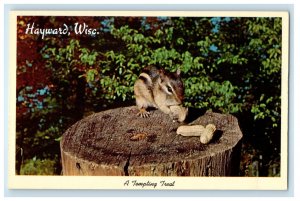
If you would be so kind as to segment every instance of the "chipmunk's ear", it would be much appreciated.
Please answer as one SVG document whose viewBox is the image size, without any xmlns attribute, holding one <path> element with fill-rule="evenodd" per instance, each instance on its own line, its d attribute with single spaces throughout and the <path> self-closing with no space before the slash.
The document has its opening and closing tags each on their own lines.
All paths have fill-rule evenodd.
<svg viewBox="0 0 300 201">
<path fill-rule="evenodd" d="M 166 73 L 164 69 L 159 69 L 159 75 L 161 78 L 165 76 Z"/>
<path fill-rule="evenodd" d="M 180 68 L 178 68 L 176 72 L 176 75 L 179 76 L 180 76 L 181 72 Z"/>
</svg>

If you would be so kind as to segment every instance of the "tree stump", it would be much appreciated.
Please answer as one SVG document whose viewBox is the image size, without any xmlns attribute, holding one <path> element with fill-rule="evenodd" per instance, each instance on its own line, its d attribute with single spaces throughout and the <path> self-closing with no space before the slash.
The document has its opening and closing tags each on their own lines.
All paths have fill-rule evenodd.
<svg viewBox="0 0 300 201">
<path fill-rule="evenodd" d="M 141 118 L 136 116 L 138 109 L 134 106 L 109 110 L 93 114 L 79 121 L 69 128 L 63 135 L 61 142 L 61 148 L 63 175 L 116 176 L 237 176 L 239 168 L 240 144 L 242 136 L 237 119 L 231 115 L 208 112 L 204 114 L 196 113 L 196 119 L 188 124 L 200 124 L 205 126 L 210 123 L 216 125 L 217 131 L 212 141 L 208 145 L 200 144 L 200 137 L 186 137 L 175 134 L 177 129 L 182 124 L 175 122 L 167 115 L 157 110 L 151 111 L 151 116 L 148 118 Z"/>
</svg>

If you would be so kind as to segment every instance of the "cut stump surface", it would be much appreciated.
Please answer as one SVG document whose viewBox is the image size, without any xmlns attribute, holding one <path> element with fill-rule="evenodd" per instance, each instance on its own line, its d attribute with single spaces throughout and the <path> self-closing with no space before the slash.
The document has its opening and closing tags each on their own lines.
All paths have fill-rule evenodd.
<svg viewBox="0 0 300 201">
<path fill-rule="evenodd" d="M 136 116 L 138 110 L 135 106 L 129 107 L 119 108 L 96 113 L 79 121 L 69 128 L 63 135 L 61 142 L 61 151 L 62 157 L 63 175 L 136 176 L 233 176 L 238 174 L 240 149 L 240 143 L 242 136 L 237 120 L 234 116 L 216 113 L 207 112 L 203 115 L 199 114 L 197 118 L 188 124 L 200 124 L 205 126 L 210 123 L 215 125 L 217 129 L 215 136 L 209 144 L 205 145 L 200 143 L 199 137 L 186 137 L 175 134 L 177 129 L 182 124 L 175 122 L 167 115 L 157 110 L 151 112 L 150 118 L 141 118 Z"/>
</svg>

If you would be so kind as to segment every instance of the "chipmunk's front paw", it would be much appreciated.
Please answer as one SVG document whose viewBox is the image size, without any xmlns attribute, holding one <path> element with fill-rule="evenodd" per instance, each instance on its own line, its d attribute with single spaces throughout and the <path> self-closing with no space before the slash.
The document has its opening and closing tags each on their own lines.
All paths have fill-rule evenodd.
<svg viewBox="0 0 300 201">
<path fill-rule="evenodd" d="M 146 118 L 150 117 L 150 112 L 146 111 L 146 109 L 145 108 L 141 108 L 137 115 L 138 116 L 143 117 L 141 118 Z"/>
</svg>

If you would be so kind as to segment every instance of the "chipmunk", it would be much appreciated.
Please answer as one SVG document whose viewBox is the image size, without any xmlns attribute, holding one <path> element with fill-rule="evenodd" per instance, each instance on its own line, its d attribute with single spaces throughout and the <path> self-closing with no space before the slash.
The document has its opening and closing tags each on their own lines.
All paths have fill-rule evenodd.
<svg viewBox="0 0 300 201">
<path fill-rule="evenodd" d="M 137 80 L 134 85 L 134 93 L 136 101 L 136 104 L 139 109 L 138 115 L 144 118 L 150 116 L 150 112 L 146 110 L 152 107 L 160 110 L 165 113 L 170 115 L 173 119 L 177 119 L 178 121 L 182 121 L 186 118 L 187 109 L 181 106 L 183 101 L 184 95 L 184 86 L 180 76 L 180 70 L 174 73 L 169 73 L 162 69 L 157 69 L 155 66 L 152 65 L 145 67 Z M 171 106 L 179 106 L 183 109 L 170 110 Z"/>
</svg>

